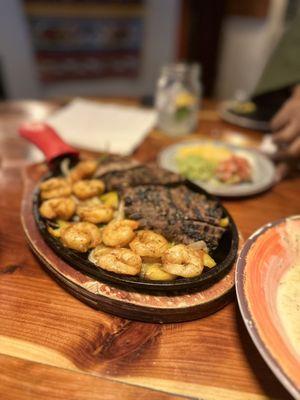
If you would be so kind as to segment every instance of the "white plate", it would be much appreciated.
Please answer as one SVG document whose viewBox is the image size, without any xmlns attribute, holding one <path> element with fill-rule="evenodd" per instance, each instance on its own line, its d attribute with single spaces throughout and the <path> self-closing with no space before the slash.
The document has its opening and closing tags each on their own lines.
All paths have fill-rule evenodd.
<svg viewBox="0 0 300 400">
<path fill-rule="evenodd" d="M 260 120 L 256 120 L 249 118 L 245 115 L 239 115 L 235 114 L 230 110 L 236 105 L 237 101 L 224 101 L 220 106 L 218 110 L 220 117 L 225 121 L 237 126 L 250 129 L 262 131 L 269 131 L 271 130 L 269 122 Z"/>
<path fill-rule="evenodd" d="M 260 193 L 270 188 L 275 182 L 275 167 L 271 160 L 261 153 L 255 150 L 240 147 L 218 141 L 204 140 L 198 140 L 183 142 L 169 146 L 160 153 L 158 157 L 159 164 L 164 168 L 174 172 L 179 172 L 176 163 L 176 155 L 178 154 L 178 150 L 184 147 L 196 146 L 208 144 L 227 148 L 235 154 L 246 158 L 250 163 L 252 170 L 252 181 L 248 182 L 230 185 L 212 181 L 192 181 L 196 184 L 200 186 L 210 193 L 216 195 L 224 197 L 239 197 L 248 196 Z"/>
</svg>

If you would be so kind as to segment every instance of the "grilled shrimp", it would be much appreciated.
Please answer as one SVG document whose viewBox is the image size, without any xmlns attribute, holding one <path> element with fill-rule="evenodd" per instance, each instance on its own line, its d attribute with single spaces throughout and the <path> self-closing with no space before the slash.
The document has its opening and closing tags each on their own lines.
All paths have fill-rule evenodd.
<svg viewBox="0 0 300 400">
<path fill-rule="evenodd" d="M 70 197 L 57 197 L 59 198 L 54 198 L 47 200 L 43 202 L 39 209 L 41 215 L 45 218 L 52 219 L 56 218 L 64 220 L 68 220 L 74 215 L 76 208 L 76 204 L 74 200 Z"/>
<path fill-rule="evenodd" d="M 137 221 L 129 220 L 124 219 L 119 221 L 111 221 L 103 230 L 102 235 L 103 243 L 108 246 L 115 247 L 120 247 L 125 246 L 132 241 L 135 235 L 134 230 L 138 228 L 139 223 Z"/>
<path fill-rule="evenodd" d="M 168 241 L 161 235 L 149 230 L 142 230 L 136 233 L 136 237 L 130 242 L 129 247 L 137 254 L 143 257 L 152 257 L 157 258 L 161 257 L 168 248 L 169 248 Z"/>
<path fill-rule="evenodd" d="M 49 199 L 57 197 L 65 197 L 70 196 L 72 191 L 71 186 L 67 179 L 63 178 L 50 178 L 40 184 L 41 196 L 42 199 Z"/>
<path fill-rule="evenodd" d="M 101 246 L 98 247 L 92 251 L 89 258 L 90 260 L 103 269 L 119 274 L 136 275 L 140 272 L 142 263 L 141 257 L 133 252 L 129 249 L 122 248 L 114 249 L 106 249 Z"/>
<path fill-rule="evenodd" d="M 72 187 L 73 193 L 80 199 L 87 199 L 98 195 L 104 192 L 105 187 L 103 182 L 101 180 L 97 179 L 92 179 L 90 180 L 80 180 L 74 183 Z"/>
<path fill-rule="evenodd" d="M 99 228 L 95 225 L 89 222 L 78 222 L 65 227 L 61 228 L 61 233 L 60 235 L 63 245 L 69 248 L 76 250 L 80 252 L 85 252 L 90 249 L 95 247 L 101 243 L 101 234 Z"/>
<path fill-rule="evenodd" d="M 114 210 L 110 207 L 103 204 L 81 204 L 77 206 L 77 210 L 76 212 L 82 221 L 87 221 L 95 224 L 102 223 L 107 223 L 112 220 L 114 214 Z"/>
<path fill-rule="evenodd" d="M 97 169 L 98 163 L 96 160 L 87 160 L 79 162 L 70 172 L 69 175 L 70 180 L 73 182 L 86 178 L 91 177 Z"/>
<path fill-rule="evenodd" d="M 53 226 L 50 224 L 48 224 L 47 229 L 51 236 L 55 237 L 56 238 L 60 238 L 61 234 L 61 230 L 67 226 L 69 226 L 71 223 L 64 220 L 59 219 L 55 221 L 55 225 Z"/>
<path fill-rule="evenodd" d="M 173 246 L 168 250 L 165 253 L 162 257 L 163 268 L 166 272 L 186 278 L 191 278 L 197 276 L 201 274 L 203 269 L 203 258 L 201 254 L 194 250 L 182 244 Z"/>
</svg>

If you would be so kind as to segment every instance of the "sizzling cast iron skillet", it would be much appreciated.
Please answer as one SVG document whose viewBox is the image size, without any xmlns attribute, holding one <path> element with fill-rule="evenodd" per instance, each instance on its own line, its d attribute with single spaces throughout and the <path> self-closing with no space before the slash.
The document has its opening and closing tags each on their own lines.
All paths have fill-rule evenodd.
<svg viewBox="0 0 300 400">
<path fill-rule="evenodd" d="M 112 284 L 128 290 L 156 292 L 160 293 L 182 291 L 196 290 L 209 285 L 223 277 L 231 267 L 237 256 L 238 244 L 238 234 L 236 226 L 232 218 L 225 208 L 219 204 L 223 211 L 223 217 L 228 217 L 229 221 L 229 225 L 222 237 L 217 248 L 211 255 L 217 264 L 214 268 L 210 269 L 205 268 L 204 272 L 199 276 L 194 278 L 178 278 L 173 281 L 151 281 L 132 276 L 116 274 L 97 267 L 93 263 L 88 260 L 88 253 L 81 253 L 63 246 L 60 241 L 49 234 L 47 227 L 46 220 L 40 216 L 39 209 L 40 202 L 39 195 L 39 190 L 37 187 L 33 194 L 33 212 L 38 227 L 43 237 L 52 250 L 73 267 L 93 277 L 98 280 Z M 43 178 L 46 179 L 56 176 L 60 176 L 60 172 L 58 166 L 63 158 L 70 157 L 74 166 L 78 161 L 78 153 L 69 146 L 64 143 L 50 127 L 44 124 L 32 125 L 25 124 L 21 127 L 20 134 L 36 144 L 45 154 L 47 160 L 50 167 L 50 172 Z M 206 195 L 208 199 L 216 200 L 214 196 L 210 195 L 201 188 L 186 179 L 185 183 L 190 189 L 198 193 Z"/>
</svg>

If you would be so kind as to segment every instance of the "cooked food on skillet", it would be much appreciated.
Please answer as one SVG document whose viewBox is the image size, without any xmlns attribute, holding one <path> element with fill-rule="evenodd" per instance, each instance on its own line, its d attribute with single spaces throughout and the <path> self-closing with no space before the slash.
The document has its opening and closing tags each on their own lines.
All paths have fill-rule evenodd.
<svg viewBox="0 0 300 400">
<path fill-rule="evenodd" d="M 61 228 L 60 237 L 61 240 L 64 245 L 65 246 L 77 251 L 82 252 L 86 252 L 91 249 L 94 248 L 101 243 L 101 233 L 98 227 L 94 224 L 87 222 L 77 222 L 73 224 L 68 224 Z"/>
<path fill-rule="evenodd" d="M 72 192 L 72 188 L 70 183 L 67 179 L 63 178 L 52 178 L 41 183 L 40 187 L 41 193 L 41 198 L 44 200 L 53 198 L 70 196 Z"/>
<path fill-rule="evenodd" d="M 178 277 L 189 278 L 198 276 L 207 268 L 213 268 L 216 264 L 210 255 L 217 247 L 228 224 L 228 220 L 223 214 L 223 210 L 215 200 L 208 199 L 206 195 L 195 192 L 187 186 L 181 176 L 162 169 L 154 164 L 144 165 L 126 157 L 108 156 L 99 162 L 93 160 L 81 161 L 72 169 L 63 161 L 61 167 L 65 177 L 54 177 L 41 182 L 39 196 L 40 200 L 39 213 L 45 219 L 50 235 L 60 241 L 62 245 L 79 253 L 87 253 L 90 261 L 98 268 L 118 274 L 138 276 L 142 279 L 157 281 L 171 281 Z"/>
</svg>

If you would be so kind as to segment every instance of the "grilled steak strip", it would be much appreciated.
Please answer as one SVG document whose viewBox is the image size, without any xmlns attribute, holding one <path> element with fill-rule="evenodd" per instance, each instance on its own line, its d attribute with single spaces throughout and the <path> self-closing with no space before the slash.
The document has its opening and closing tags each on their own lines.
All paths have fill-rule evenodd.
<svg viewBox="0 0 300 400">
<path fill-rule="evenodd" d="M 222 212 L 215 202 L 211 202 L 211 209 L 202 207 L 199 212 L 194 211 L 187 216 L 185 207 L 177 207 L 174 201 L 177 194 L 188 196 L 188 192 L 192 195 L 195 208 L 197 203 L 202 204 L 207 200 L 205 196 L 198 194 L 187 188 L 187 192 L 182 190 L 182 184 L 175 188 L 171 188 L 163 186 L 149 185 L 139 185 L 141 186 L 123 188 L 122 191 L 125 204 L 125 213 L 128 218 L 138 220 L 141 228 L 153 230 L 164 235 L 170 241 L 187 244 L 200 240 L 204 240 L 211 251 L 216 248 L 221 237 L 225 230 L 217 225 Z M 212 218 L 214 213 L 217 217 L 216 219 Z M 181 203 L 176 202 L 181 206 Z"/>
<path fill-rule="evenodd" d="M 129 169 L 117 170 L 111 171 L 104 174 L 100 177 L 104 182 L 108 191 L 115 190 L 122 191 L 122 188 L 148 184 L 159 185 L 164 185 L 171 184 L 183 181 L 183 178 L 176 174 L 165 170 L 160 168 L 154 164 L 150 164 L 146 165 L 140 165 Z"/>
<path fill-rule="evenodd" d="M 204 222 L 199 221 L 187 220 L 182 221 L 178 221 L 173 225 L 170 226 L 169 231 L 169 236 L 175 238 L 177 242 L 187 244 L 201 240 L 205 241 L 209 250 L 213 250 L 217 247 L 222 236 L 224 232 L 224 229 Z"/>
<path fill-rule="evenodd" d="M 181 211 L 185 219 L 197 220 L 209 223 L 215 225 L 219 225 L 220 220 L 222 217 L 222 209 L 218 205 L 216 201 L 207 199 L 207 197 L 198 193 L 194 192 L 184 185 L 180 185 L 170 189 L 171 200 L 173 204 L 177 209 Z"/>
<path fill-rule="evenodd" d="M 96 177 L 102 177 L 102 176 L 111 172 L 118 171 L 125 171 L 131 168 L 141 165 L 138 161 L 131 158 L 122 156 L 114 155 L 109 155 L 100 163 L 94 175 Z"/>
</svg>

